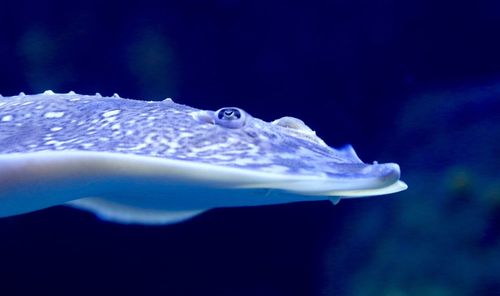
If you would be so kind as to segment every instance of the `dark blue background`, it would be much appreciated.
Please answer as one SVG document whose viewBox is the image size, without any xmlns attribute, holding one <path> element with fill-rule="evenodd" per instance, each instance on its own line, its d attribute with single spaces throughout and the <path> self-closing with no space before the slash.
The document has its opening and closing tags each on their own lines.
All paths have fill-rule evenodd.
<svg viewBox="0 0 500 296">
<path fill-rule="evenodd" d="M 401 293 L 408 295 L 455 295 L 484 294 L 499 290 L 500 254 L 498 219 L 500 215 L 500 188 L 498 174 L 500 47 L 500 1 L 361 0 L 301 1 L 197 1 L 131 2 L 79 1 L 19 1 L 0 4 L 0 94 L 9 95 L 44 91 L 113 94 L 139 99 L 162 99 L 167 97 L 198 108 L 217 109 L 223 106 L 239 106 L 255 116 L 269 121 L 289 114 L 302 119 L 333 147 L 351 143 L 364 161 L 399 162 L 410 190 L 393 196 L 341 202 L 335 207 L 325 202 L 251 208 L 213 210 L 190 221 L 167 227 L 124 226 L 101 222 L 89 214 L 62 207 L 0 220 L 0 295 L 31 295 L 122 294 L 145 295 L 385 295 Z"/>
</svg>

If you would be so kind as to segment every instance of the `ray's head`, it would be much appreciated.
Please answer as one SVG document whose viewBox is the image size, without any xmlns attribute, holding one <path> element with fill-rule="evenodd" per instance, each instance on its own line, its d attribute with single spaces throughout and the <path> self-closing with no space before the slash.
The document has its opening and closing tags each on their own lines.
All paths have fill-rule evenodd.
<svg viewBox="0 0 500 296">
<path fill-rule="evenodd" d="M 350 145 L 340 149 L 331 148 L 310 128 L 301 120 L 287 116 L 267 123 L 236 107 L 226 107 L 213 111 L 196 109 L 167 100 L 160 102 L 148 102 L 124 99 L 116 97 L 85 96 L 73 94 L 51 94 L 27 96 L 23 95 L 0 99 L 0 155 L 15 153 L 33 153 L 41 151 L 84 151 L 114 153 L 126 155 L 138 155 L 154 158 L 176 160 L 242 169 L 254 172 L 269 173 L 292 176 L 311 176 L 334 179 L 339 182 L 371 176 L 388 183 L 393 182 L 399 178 L 399 168 L 395 164 L 381 165 L 370 165 L 362 163 Z"/>
</svg>

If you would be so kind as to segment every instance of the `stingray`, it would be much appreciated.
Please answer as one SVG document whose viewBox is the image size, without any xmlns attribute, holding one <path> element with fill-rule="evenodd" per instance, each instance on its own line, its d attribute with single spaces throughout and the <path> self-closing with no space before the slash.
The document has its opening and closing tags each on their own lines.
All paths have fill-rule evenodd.
<svg viewBox="0 0 500 296">
<path fill-rule="evenodd" d="M 328 146 L 301 119 L 285 117 L 269 122 L 253 117 L 242 109 L 234 107 L 222 108 L 216 111 L 202 110 L 175 103 L 170 98 L 163 101 L 144 101 L 125 99 L 118 96 L 104 97 L 100 95 L 58 94 L 48 91 L 41 94 L 0 97 L 0 218 L 27 213 L 59 205 L 65 205 L 92 212 L 102 219 L 121 223 L 164 224 L 182 221 L 212 208 L 251 206 L 322 200 L 329 200 L 336 204 L 342 198 L 362 197 L 394 193 L 407 189 L 406 184 L 400 180 L 400 169 L 396 163 L 363 163 L 350 145 L 337 149 Z"/>
</svg>

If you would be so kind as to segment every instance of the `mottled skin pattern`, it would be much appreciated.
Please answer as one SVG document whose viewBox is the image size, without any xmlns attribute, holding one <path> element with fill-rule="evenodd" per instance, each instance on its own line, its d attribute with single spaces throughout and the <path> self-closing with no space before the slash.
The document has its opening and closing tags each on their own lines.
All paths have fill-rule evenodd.
<svg viewBox="0 0 500 296">
<path fill-rule="evenodd" d="M 347 176 L 358 173 L 360 168 L 367 165 L 362 163 L 353 152 L 337 150 L 329 147 L 312 133 L 305 133 L 293 128 L 267 122 L 248 116 L 244 126 L 233 129 L 199 119 L 198 114 L 204 114 L 202 110 L 175 103 L 170 100 L 151 102 L 124 99 L 117 97 L 86 96 L 72 93 L 66 94 L 55 94 L 48 92 L 38 95 L 21 95 L 13 97 L 0 97 L 0 154 L 21 153 L 58 150 L 101 151 L 141 155 L 206 163 L 263 171 L 289 174 Z"/>
</svg>

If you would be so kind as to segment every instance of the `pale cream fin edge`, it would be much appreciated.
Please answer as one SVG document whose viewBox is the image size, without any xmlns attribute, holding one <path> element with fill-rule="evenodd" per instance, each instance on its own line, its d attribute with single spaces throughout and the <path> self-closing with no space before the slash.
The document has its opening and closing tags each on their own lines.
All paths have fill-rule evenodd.
<svg viewBox="0 0 500 296">
<path fill-rule="evenodd" d="M 351 198 L 364 197 L 382 195 L 390 194 L 395 193 L 406 190 L 408 188 L 407 184 L 402 181 L 398 181 L 388 186 L 376 189 L 360 190 L 335 191 L 333 191 L 324 193 L 325 195 L 338 196 L 342 198 Z"/>
<path fill-rule="evenodd" d="M 84 198 L 68 202 L 64 205 L 91 212 L 101 219 L 107 221 L 124 224 L 162 225 L 177 223 L 187 220 L 206 211 L 207 210 L 185 211 L 171 211 L 140 208 L 118 203 L 100 198 Z"/>
</svg>

